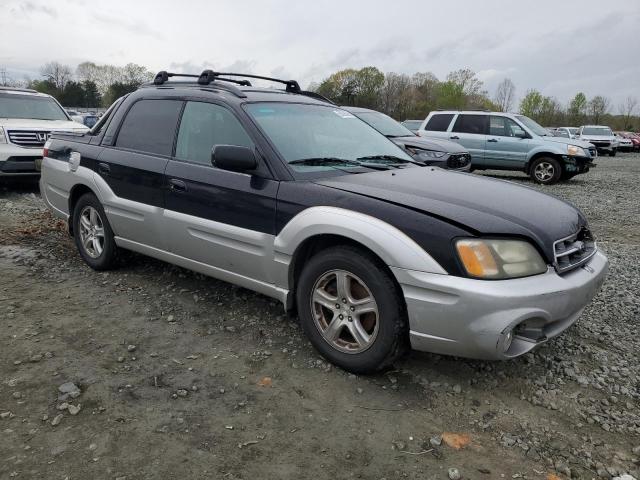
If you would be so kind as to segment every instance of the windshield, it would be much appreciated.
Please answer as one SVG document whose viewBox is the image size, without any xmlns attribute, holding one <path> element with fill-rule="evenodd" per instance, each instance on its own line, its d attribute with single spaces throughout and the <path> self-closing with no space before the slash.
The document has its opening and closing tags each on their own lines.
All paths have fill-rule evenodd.
<svg viewBox="0 0 640 480">
<path fill-rule="evenodd" d="M 530 118 L 523 115 L 516 115 L 515 117 L 531 131 L 535 134 L 541 136 L 551 136 L 551 133 L 541 126 L 536 122 Z"/>
<path fill-rule="evenodd" d="M 357 162 L 363 158 L 380 157 L 392 157 L 402 161 L 411 161 L 411 157 L 389 140 L 352 114 L 337 107 L 305 104 L 273 103 L 266 102 L 249 104 L 245 108 L 264 131 L 284 159 L 295 171 L 305 172 L 328 171 L 336 168 L 335 159 L 347 161 L 340 166 L 340 170 L 361 169 Z M 300 162 L 313 159 L 333 159 L 334 161 L 326 165 L 316 162 Z"/>
<path fill-rule="evenodd" d="M 577 128 L 568 128 L 569 132 L 573 135 L 577 134 L 577 133 L 579 129 Z"/>
<path fill-rule="evenodd" d="M 384 135 L 391 137 L 395 137 L 414 136 L 413 132 L 388 116 L 379 112 L 358 112 L 354 114 Z"/>
<path fill-rule="evenodd" d="M 53 120 L 68 120 L 67 116 L 63 110 L 53 98 L 49 97 L 42 97 L 33 95 L 11 94 L 0 94 L 0 118 L 32 119 Z"/>
<path fill-rule="evenodd" d="M 584 127 L 582 133 L 584 135 L 607 136 L 611 136 L 612 132 L 610 128 L 606 127 Z"/>
</svg>

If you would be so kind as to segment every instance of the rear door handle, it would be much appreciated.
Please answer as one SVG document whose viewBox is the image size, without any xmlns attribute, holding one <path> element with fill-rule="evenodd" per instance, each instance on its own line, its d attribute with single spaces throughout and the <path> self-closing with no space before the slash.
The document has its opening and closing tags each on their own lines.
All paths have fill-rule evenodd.
<svg viewBox="0 0 640 480">
<path fill-rule="evenodd" d="M 170 179 L 169 184 L 170 184 L 170 188 L 172 191 L 179 192 L 185 192 L 187 189 L 186 184 L 184 181 L 177 179 Z"/>
<path fill-rule="evenodd" d="M 498 142 L 498 140 L 493 138 L 489 139 L 488 138 L 487 142 L 491 142 L 494 143 Z"/>
<path fill-rule="evenodd" d="M 109 164 L 101 162 L 99 162 L 98 165 L 98 171 L 100 174 L 107 175 L 110 173 L 110 168 Z"/>
<path fill-rule="evenodd" d="M 459 136 L 450 136 L 450 139 L 457 140 L 459 139 Z"/>
</svg>

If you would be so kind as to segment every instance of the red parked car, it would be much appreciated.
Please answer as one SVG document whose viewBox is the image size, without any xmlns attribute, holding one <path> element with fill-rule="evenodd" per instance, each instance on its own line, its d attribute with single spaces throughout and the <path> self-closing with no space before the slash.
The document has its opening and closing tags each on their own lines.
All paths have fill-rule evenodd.
<svg viewBox="0 0 640 480">
<path fill-rule="evenodd" d="M 634 150 L 640 150 L 640 134 L 631 132 L 616 132 L 620 137 L 626 138 L 632 141 Z"/>
</svg>

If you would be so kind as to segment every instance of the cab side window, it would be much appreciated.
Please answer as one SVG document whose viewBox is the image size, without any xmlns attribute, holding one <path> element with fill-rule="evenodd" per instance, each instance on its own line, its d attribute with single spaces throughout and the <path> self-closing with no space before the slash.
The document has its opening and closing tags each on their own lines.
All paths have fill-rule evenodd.
<svg viewBox="0 0 640 480">
<path fill-rule="evenodd" d="M 432 131 L 446 132 L 453 118 L 454 114 L 433 114 L 425 126 L 425 130 Z"/>
<path fill-rule="evenodd" d="M 233 145 L 253 148 L 253 143 L 245 130 L 232 112 L 225 108 L 216 104 L 200 102 L 188 102 L 183 113 L 179 129 L 175 157 L 179 159 L 207 165 L 211 165 L 211 156 L 212 148 L 216 145 Z"/>
<path fill-rule="evenodd" d="M 167 156 L 171 155 L 179 115 L 182 108 L 182 101 L 172 100 L 150 100 L 138 100 L 129 110 L 120 128 L 116 142 L 116 147 L 124 148 L 141 152 Z"/>
<path fill-rule="evenodd" d="M 461 133 L 477 134 L 486 135 L 488 128 L 488 115 L 460 114 L 456 120 L 452 132 Z"/>
</svg>

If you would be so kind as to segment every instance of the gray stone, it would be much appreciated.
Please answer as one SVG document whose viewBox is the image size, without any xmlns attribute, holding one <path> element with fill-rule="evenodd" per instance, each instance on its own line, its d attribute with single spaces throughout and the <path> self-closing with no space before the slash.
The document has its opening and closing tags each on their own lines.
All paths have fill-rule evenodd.
<svg viewBox="0 0 640 480">
<path fill-rule="evenodd" d="M 448 471 L 448 478 L 451 480 L 459 480 L 463 477 L 462 476 L 457 468 L 449 468 Z"/>
</svg>

